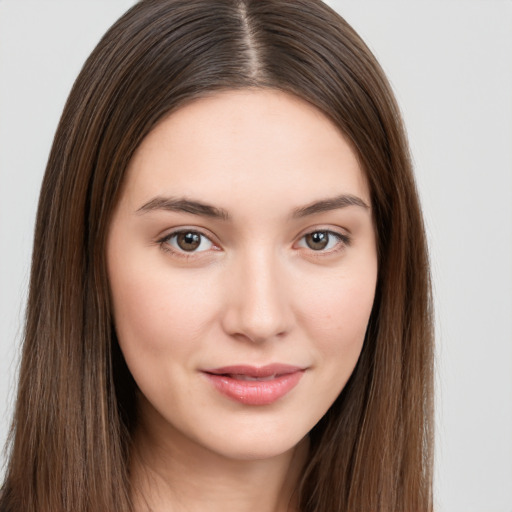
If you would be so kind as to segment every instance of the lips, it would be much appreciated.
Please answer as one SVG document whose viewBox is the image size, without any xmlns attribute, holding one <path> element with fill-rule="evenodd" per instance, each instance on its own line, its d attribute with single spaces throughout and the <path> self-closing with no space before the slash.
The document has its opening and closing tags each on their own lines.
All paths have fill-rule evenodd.
<svg viewBox="0 0 512 512">
<path fill-rule="evenodd" d="M 305 368 L 284 364 L 272 364 L 261 367 L 257 367 L 245 365 L 228 366 L 214 369 L 203 370 L 203 374 L 207 377 L 217 391 L 231 399 L 246 405 L 268 405 L 275 402 L 283 397 L 297 385 L 305 372 Z"/>
</svg>

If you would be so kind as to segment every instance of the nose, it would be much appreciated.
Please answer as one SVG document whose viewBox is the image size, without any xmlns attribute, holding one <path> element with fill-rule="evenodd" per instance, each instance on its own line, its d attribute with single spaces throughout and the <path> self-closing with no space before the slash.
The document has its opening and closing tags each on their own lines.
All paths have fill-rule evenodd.
<svg viewBox="0 0 512 512">
<path fill-rule="evenodd" d="M 257 343 L 261 343 L 269 340 L 281 338 L 291 330 L 293 323 L 293 316 L 289 299 L 289 291 L 286 285 L 286 278 L 275 255 L 261 251 L 240 258 L 230 271 L 229 284 L 226 288 L 227 295 L 226 306 L 223 317 L 223 329 L 231 336 Z"/>
</svg>

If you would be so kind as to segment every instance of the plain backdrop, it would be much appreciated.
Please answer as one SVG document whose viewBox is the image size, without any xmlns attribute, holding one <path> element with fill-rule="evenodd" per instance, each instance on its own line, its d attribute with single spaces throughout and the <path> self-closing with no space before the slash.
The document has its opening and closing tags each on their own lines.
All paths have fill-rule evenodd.
<svg viewBox="0 0 512 512">
<path fill-rule="evenodd" d="M 441 512 L 512 512 L 512 1 L 500 0 L 389 1 L 334 0 L 328 2 L 348 20 L 371 47 L 390 78 L 403 112 L 409 134 L 430 243 L 434 282 L 437 331 L 436 511 Z M 37 198 L 51 142 L 64 102 L 82 63 L 106 29 L 132 4 L 133 0 L 0 0 L 0 444 L 6 440 L 13 400 Z"/>
</svg>

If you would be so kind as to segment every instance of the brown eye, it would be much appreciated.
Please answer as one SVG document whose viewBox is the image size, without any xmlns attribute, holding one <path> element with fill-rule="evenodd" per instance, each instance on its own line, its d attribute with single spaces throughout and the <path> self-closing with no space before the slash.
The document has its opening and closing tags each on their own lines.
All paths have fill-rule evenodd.
<svg viewBox="0 0 512 512">
<path fill-rule="evenodd" d="M 301 238 L 298 244 L 301 247 L 309 249 L 316 252 L 332 253 L 339 249 L 350 245 L 350 238 L 346 235 L 334 231 L 326 230 L 317 230 L 306 234 Z"/>
<path fill-rule="evenodd" d="M 213 248 L 213 244 L 208 237 L 199 232 L 193 231 L 179 231 L 170 234 L 160 241 L 160 243 L 166 246 L 170 246 L 176 252 L 186 252 L 190 253 L 195 252 L 199 253 Z"/>
<path fill-rule="evenodd" d="M 180 249 L 187 251 L 193 251 L 197 249 L 200 245 L 201 241 L 201 237 L 198 233 L 190 232 L 183 232 L 178 234 L 176 238 L 176 242 Z"/>
<path fill-rule="evenodd" d="M 325 231 L 317 231 L 304 236 L 306 244 L 310 249 L 315 250 L 322 250 L 326 248 L 329 242 L 330 236 L 329 232 Z"/>
</svg>

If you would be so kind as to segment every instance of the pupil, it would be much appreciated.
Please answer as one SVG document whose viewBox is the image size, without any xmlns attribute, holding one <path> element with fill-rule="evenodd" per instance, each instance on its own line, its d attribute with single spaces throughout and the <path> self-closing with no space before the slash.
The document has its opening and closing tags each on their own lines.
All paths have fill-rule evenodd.
<svg viewBox="0 0 512 512">
<path fill-rule="evenodd" d="M 306 236 L 306 243 L 311 249 L 318 250 L 324 249 L 328 243 L 328 232 L 315 232 L 310 234 Z"/>
<path fill-rule="evenodd" d="M 179 247 L 183 250 L 188 251 L 192 251 L 198 248 L 200 244 L 200 236 L 196 233 L 189 232 L 183 233 L 178 234 L 177 241 Z"/>
</svg>

